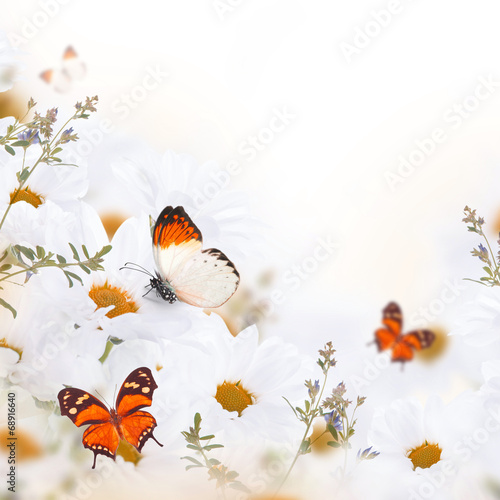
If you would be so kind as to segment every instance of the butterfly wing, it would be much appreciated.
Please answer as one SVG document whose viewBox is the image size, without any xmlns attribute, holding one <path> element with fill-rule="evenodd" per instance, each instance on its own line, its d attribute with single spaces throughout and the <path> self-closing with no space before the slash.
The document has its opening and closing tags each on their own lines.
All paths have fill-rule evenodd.
<svg viewBox="0 0 500 500">
<path fill-rule="evenodd" d="M 63 71 L 66 76 L 71 80 L 81 80 L 85 77 L 86 71 L 86 67 L 85 65 L 78 56 L 78 55 L 72 46 L 68 46 L 65 50 L 63 57 Z"/>
<path fill-rule="evenodd" d="M 145 443 L 149 438 L 153 438 L 160 446 L 164 446 L 160 443 L 159 443 L 153 435 L 153 431 L 157 425 L 155 418 L 149 413 L 144 411 L 137 411 L 121 419 L 121 431 L 124 438 L 140 452 Z"/>
<path fill-rule="evenodd" d="M 385 326 L 385 328 L 377 329 L 375 333 L 375 341 L 379 350 L 380 351 L 388 349 L 394 346 L 401 333 L 402 327 L 402 314 L 399 305 L 394 302 L 390 302 L 383 310 L 383 315 L 382 322 Z"/>
<path fill-rule="evenodd" d="M 169 206 L 164 209 L 158 218 L 153 233 L 153 251 L 157 267 L 163 279 L 168 282 L 179 299 L 191 305 L 199 307 L 218 307 L 227 301 L 235 292 L 239 284 L 239 275 L 234 265 L 223 252 L 216 249 L 201 250 L 202 246 L 202 234 L 186 213 L 182 207 L 173 208 Z"/>
<path fill-rule="evenodd" d="M 160 214 L 157 219 L 153 232 L 153 254 L 156 266 L 163 279 L 169 283 L 175 278 L 182 268 L 184 263 L 188 260 L 195 254 L 200 253 L 202 248 L 202 234 L 186 213 L 182 207 L 173 208 L 168 205 Z"/>
<path fill-rule="evenodd" d="M 141 367 L 131 372 L 122 385 L 117 397 L 116 406 L 116 410 L 119 417 L 125 417 L 146 406 L 151 406 L 152 402 L 153 391 L 158 387 L 153 377 L 150 369 L 146 367 Z"/>
<path fill-rule="evenodd" d="M 97 455 L 101 454 L 115 459 L 116 452 L 119 442 L 119 436 L 117 431 L 111 420 L 111 415 L 107 408 L 96 398 L 87 392 L 76 388 L 67 388 L 60 391 L 58 395 L 58 399 L 60 404 L 61 414 L 69 417 L 77 427 L 92 424 L 84 433 L 82 441 L 84 447 L 92 450 L 94 454 L 94 460 L 92 468 L 95 468 Z"/>
<path fill-rule="evenodd" d="M 407 362 L 414 358 L 414 352 L 431 346 L 435 338 L 435 334 L 429 330 L 416 330 L 401 336 L 397 343 L 394 345 L 392 353 L 392 361 Z"/>
<path fill-rule="evenodd" d="M 123 437 L 140 451 L 147 440 L 151 437 L 161 446 L 163 446 L 153 437 L 153 431 L 157 424 L 155 418 L 150 414 L 146 412 L 137 410 L 146 406 L 151 406 L 153 393 L 158 387 L 149 368 L 142 367 L 133 371 L 125 380 L 119 392 L 117 399 L 117 412 L 120 423 L 120 429 Z"/>
<path fill-rule="evenodd" d="M 116 451 L 119 445 L 120 437 L 118 432 L 114 424 L 110 422 L 106 422 L 104 423 L 94 424 L 89 426 L 84 433 L 82 441 L 84 447 L 93 451 L 94 455 L 93 470 L 95 467 L 97 455 L 100 454 L 107 456 L 115 460 L 116 456 Z"/>
<path fill-rule="evenodd" d="M 69 417 L 77 427 L 89 424 L 102 423 L 110 420 L 111 416 L 109 411 L 103 403 L 87 392 L 76 388 L 65 388 L 59 392 L 58 399 L 60 404 L 61 414 Z"/>
</svg>

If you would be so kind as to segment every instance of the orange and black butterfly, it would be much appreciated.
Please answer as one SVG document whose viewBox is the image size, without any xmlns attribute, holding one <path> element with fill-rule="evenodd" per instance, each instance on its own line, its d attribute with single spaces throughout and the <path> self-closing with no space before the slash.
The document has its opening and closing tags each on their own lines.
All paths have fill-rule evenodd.
<svg viewBox="0 0 500 500">
<path fill-rule="evenodd" d="M 395 362 L 399 361 L 403 363 L 413 360 L 414 352 L 431 346 L 435 338 L 435 334 L 429 330 L 415 330 L 402 335 L 403 317 L 399 305 L 394 302 L 390 302 L 383 310 L 383 315 L 382 322 L 386 327 L 375 330 L 375 342 L 380 351 L 390 349 L 392 350 L 391 360 Z"/>
<path fill-rule="evenodd" d="M 92 468 L 95 468 L 97 455 L 102 454 L 115 460 L 117 447 L 122 438 L 131 444 L 140 452 L 147 440 L 152 437 L 158 445 L 162 446 L 153 435 L 153 431 L 157 424 L 155 419 L 149 412 L 139 411 L 142 407 L 151 406 L 153 392 L 158 387 L 149 368 L 143 367 L 132 371 L 122 385 L 116 401 L 116 409 L 108 410 L 106 406 L 88 392 L 75 388 L 67 388 L 59 391 L 58 398 L 62 415 L 68 416 L 76 426 L 90 425 L 84 432 L 82 441 L 85 448 L 91 449 L 94 453 L 94 460 Z"/>
</svg>

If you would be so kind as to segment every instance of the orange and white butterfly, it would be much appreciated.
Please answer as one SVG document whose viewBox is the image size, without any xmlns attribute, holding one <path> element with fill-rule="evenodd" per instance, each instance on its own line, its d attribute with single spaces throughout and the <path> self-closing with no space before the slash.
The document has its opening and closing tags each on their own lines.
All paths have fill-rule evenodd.
<svg viewBox="0 0 500 500">
<path fill-rule="evenodd" d="M 156 276 L 146 271 L 151 276 L 150 285 L 150 290 L 155 289 L 158 296 L 171 303 L 178 299 L 191 305 L 203 308 L 213 308 L 221 306 L 234 294 L 239 284 L 239 274 L 234 265 L 224 253 L 217 249 L 213 248 L 202 250 L 202 236 L 200 231 L 187 214 L 182 206 L 175 207 L 167 206 L 159 215 L 153 230 L 152 240 L 153 246 L 153 254 L 157 270 Z"/>
<path fill-rule="evenodd" d="M 121 438 L 132 444 L 140 453 L 147 439 L 151 438 L 162 446 L 153 435 L 153 431 L 157 424 L 156 420 L 149 412 L 139 411 L 142 407 L 151 406 L 153 393 L 158 386 L 154 380 L 150 368 L 142 367 L 131 372 L 122 385 L 116 401 L 116 409 L 108 409 L 101 401 L 87 392 L 76 388 L 65 388 L 59 392 L 58 397 L 60 405 L 61 415 L 69 417 L 77 427 L 91 424 L 84 433 L 82 442 L 84 447 L 92 450 L 94 454 L 94 460 L 92 468 L 95 468 L 97 455 L 102 454 L 115 460 L 118 446 Z"/>
<path fill-rule="evenodd" d="M 86 67 L 72 46 L 68 46 L 65 50 L 62 59 L 62 66 L 57 69 L 49 69 L 44 71 L 40 74 L 40 78 L 48 84 L 52 86 L 58 93 L 65 93 L 71 88 L 73 81 L 78 81 L 83 79 L 86 74 Z"/>
<path fill-rule="evenodd" d="M 413 359 L 415 351 L 430 347 L 434 341 L 435 335 L 432 331 L 424 329 L 412 331 L 402 335 L 403 317 L 399 305 L 394 302 L 390 302 L 383 310 L 383 315 L 382 322 L 386 327 L 375 330 L 375 342 L 380 352 L 381 350 L 392 349 L 391 361 L 404 363 Z"/>
</svg>

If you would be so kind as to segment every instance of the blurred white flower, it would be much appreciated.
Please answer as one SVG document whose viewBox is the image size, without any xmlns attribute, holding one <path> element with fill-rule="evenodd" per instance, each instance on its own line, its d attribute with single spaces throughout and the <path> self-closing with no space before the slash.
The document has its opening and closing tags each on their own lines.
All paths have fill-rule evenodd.
<svg viewBox="0 0 500 500">
<path fill-rule="evenodd" d="M 13 84 L 16 79 L 19 67 L 19 64 L 16 59 L 16 49 L 12 47 L 6 35 L 3 31 L 0 31 L 0 92 L 4 92 L 12 88 Z"/>
<path fill-rule="evenodd" d="M 112 164 L 113 172 L 125 185 L 130 196 L 140 203 L 143 210 L 154 218 L 167 206 L 182 206 L 200 229 L 207 245 L 219 248 L 232 259 L 238 259 L 255 251 L 256 245 L 261 238 L 258 233 L 259 222 L 250 215 L 246 194 L 225 188 L 230 182 L 230 176 L 227 172 L 220 170 L 215 162 L 209 162 L 199 165 L 193 157 L 185 154 L 176 154 L 168 150 L 162 155 L 145 148 L 137 151 L 134 157 L 124 158 Z"/>
<path fill-rule="evenodd" d="M 459 335 L 463 336 L 466 343 L 473 346 L 486 346 L 494 343 L 500 341 L 500 287 L 487 287 L 474 284 L 475 288 L 473 298 L 463 305 L 456 320 L 457 325 L 450 333 L 450 335 Z"/>
</svg>

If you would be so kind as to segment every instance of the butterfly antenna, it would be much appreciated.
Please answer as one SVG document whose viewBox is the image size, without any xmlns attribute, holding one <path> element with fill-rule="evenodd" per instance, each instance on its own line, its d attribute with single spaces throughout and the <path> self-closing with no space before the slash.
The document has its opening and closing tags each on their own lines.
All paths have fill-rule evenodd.
<svg viewBox="0 0 500 500">
<path fill-rule="evenodd" d="M 101 393 L 100 395 L 100 392 L 96 390 L 94 390 L 95 393 L 99 395 L 102 400 L 108 405 L 108 408 L 112 408 L 112 407 L 106 399 Z"/>
<path fill-rule="evenodd" d="M 153 274 L 143 267 L 137 264 L 131 262 L 127 262 L 124 266 L 118 269 L 120 270 L 125 269 L 137 271 L 152 277 L 154 278 Z M 131 266 L 137 266 L 135 267 L 129 267 Z"/>
</svg>

